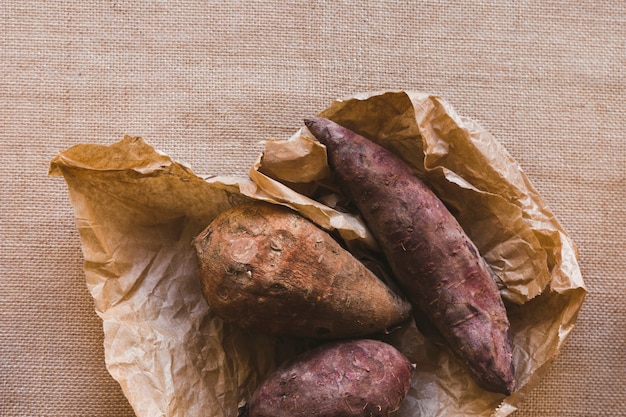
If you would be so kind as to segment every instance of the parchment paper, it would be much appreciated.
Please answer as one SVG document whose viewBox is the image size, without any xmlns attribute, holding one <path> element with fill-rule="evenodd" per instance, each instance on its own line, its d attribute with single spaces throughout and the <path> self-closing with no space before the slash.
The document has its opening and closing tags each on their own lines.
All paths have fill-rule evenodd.
<svg viewBox="0 0 626 417">
<path fill-rule="evenodd" d="M 220 211 L 251 198 L 290 206 L 328 231 L 336 231 L 353 253 L 365 260 L 379 249 L 357 213 L 351 212 L 332 180 L 324 149 L 303 126 L 290 139 L 270 140 L 246 178 L 214 176 L 203 178 L 184 165 L 156 150 L 139 137 L 127 137 L 110 146 L 79 144 L 61 153 L 51 161 L 50 175 L 63 175 L 68 185 L 85 260 L 86 283 L 95 301 L 97 314 L 102 318 L 105 340 L 105 362 L 138 416 L 234 416 L 261 380 L 280 362 L 302 350 L 305 345 L 298 341 L 254 334 L 226 324 L 212 314 L 201 293 L 195 272 L 196 260 L 191 241 Z M 457 114 L 449 103 L 436 96 L 417 92 L 395 91 L 363 94 L 334 102 L 321 114 L 376 141 L 404 158 L 450 208 L 492 268 L 509 312 L 518 390 L 508 397 L 480 390 L 465 369 L 447 350 L 426 339 L 412 324 L 391 333 L 385 339 L 402 350 L 417 365 L 412 387 L 397 416 L 505 416 L 512 413 L 554 360 L 574 325 L 586 291 L 578 266 L 575 246 L 513 158 L 490 134 L 471 120 Z"/>
</svg>

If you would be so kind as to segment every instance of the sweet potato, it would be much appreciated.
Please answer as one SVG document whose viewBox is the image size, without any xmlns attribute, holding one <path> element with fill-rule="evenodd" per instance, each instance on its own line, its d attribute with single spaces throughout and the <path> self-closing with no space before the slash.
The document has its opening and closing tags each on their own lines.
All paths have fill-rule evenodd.
<svg viewBox="0 0 626 417">
<path fill-rule="evenodd" d="M 510 394 L 515 385 L 507 314 L 496 284 L 478 250 L 449 211 L 434 193 L 419 179 L 402 159 L 379 145 L 327 119 L 311 118 L 304 122 L 313 135 L 326 146 L 330 165 L 339 188 L 356 206 L 381 247 L 399 285 L 418 312 L 423 313 L 440 333 L 451 348 L 468 366 L 471 374 L 480 386 L 489 391 Z"/>
<path fill-rule="evenodd" d="M 392 346 L 377 340 L 364 339 L 359 340 L 335 342 L 324 345 L 300 355 L 277 369 L 259 386 L 250 399 L 248 406 L 249 417 L 292 417 L 307 416 L 330 417 L 388 416 L 398 409 L 409 389 L 412 372 L 412 365 L 404 355 Z"/>
<path fill-rule="evenodd" d="M 294 211 L 281 206 L 258 202 L 236 206 L 219 215 L 194 241 L 199 263 L 199 272 L 205 297 L 215 313 L 226 321 L 263 333 L 324 339 L 362 336 L 384 331 L 412 316 L 410 304 L 394 292 L 326 232 Z"/>
</svg>

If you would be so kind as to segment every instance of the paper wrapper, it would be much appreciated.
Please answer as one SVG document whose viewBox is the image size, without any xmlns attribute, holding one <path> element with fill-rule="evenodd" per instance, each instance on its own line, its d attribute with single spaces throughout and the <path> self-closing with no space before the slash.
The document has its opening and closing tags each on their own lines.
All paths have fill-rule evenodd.
<svg viewBox="0 0 626 417">
<path fill-rule="evenodd" d="M 323 146 L 303 127 L 287 140 L 270 140 L 249 173 L 249 178 L 213 177 L 201 178 L 186 166 L 155 150 L 140 138 L 127 137 L 110 146 L 79 144 L 61 153 L 51 161 L 50 175 L 62 175 L 68 184 L 85 260 L 86 282 L 103 322 L 106 364 L 138 416 L 235 416 L 259 382 L 281 362 L 304 348 L 293 340 L 255 334 L 224 323 L 214 315 L 202 296 L 196 273 L 197 263 L 191 241 L 220 212 L 243 201 L 254 199 L 290 206 L 328 231 L 336 231 L 355 255 L 363 258 L 379 249 L 357 213 L 350 213 L 330 174 Z M 415 92 L 398 91 L 364 94 L 334 102 L 321 114 L 377 142 L 401 156 L 450 208 L 493 270 L 509 314 L 518 390 L 509 397 L 480 390 L 457 358 L 424 337 L 412 324 L 389 334 L 386 340 L 401 349 L 416 365 L 412 386 L 397 416 L 505 416 L 512 413 L 554 360 L 574 325 L 586 292 L 577 261 L 575 246 L 511 155 L 487 132 L 470 119 L 458 115 L 447 102 L 436 96 Z"/>
</svg>

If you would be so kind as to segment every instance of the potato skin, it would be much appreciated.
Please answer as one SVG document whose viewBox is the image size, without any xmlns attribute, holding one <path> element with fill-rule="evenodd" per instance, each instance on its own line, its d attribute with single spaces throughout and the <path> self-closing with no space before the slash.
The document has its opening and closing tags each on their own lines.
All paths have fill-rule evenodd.
<svg viewBox="0 0 626 417">
<path fill-rule="evenodd" d="M 292 417 L 307 416 L 330 417 L 388 416 L 398 409 L 409 390 L 413 367 L 405 356 L 391 345 L 377 340 L 362 339 L 348 341 L 332 342 L 305 353 L 278 368 L 255 391 L 249 402 L 249 417 Z"/>
<path fill-rule="evenodd" d="M 357 337 L 384 331 L 410 317 L 412 308 L 409 303 L 393 292 L 376 276 L 324 231 L 308 220 L 286 207 L 259 202 L 236 206 L 219 215 L 194 241 L 199 263 L 198 272 L 207 302 L 216 314 L 226 321 L 235 323 L 241 327 L 264 333 L 323 339 Z"/>
<path fill-rule="evenodd" d="M 424 313 L 452 349 L 467 365 L 476 382 L 486 390 L 507 394 L 511 393 L 515 386 L 508 321 L 505 308 L 497 287 L 477 249 L 452 215 L 438 198 L 412 171 L 402 159 L 371 141 L 327 119 L 311 118 L 304 122 L 314 136 L 327 147 L 329 161 L 339 187 L 356 206 L 382 249 L 399 284 L 417 311 Z"/>
</svg>

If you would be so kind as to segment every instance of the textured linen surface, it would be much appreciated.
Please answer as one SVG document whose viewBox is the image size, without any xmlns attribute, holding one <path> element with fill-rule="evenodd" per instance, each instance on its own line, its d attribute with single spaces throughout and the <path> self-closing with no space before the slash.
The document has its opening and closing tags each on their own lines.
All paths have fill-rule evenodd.
<svg viewBox="0 0 626 417">
<path fill-rule="evenodd" d="M 477 121 L 494 135 L 518 161 L 579 248 L 581 269 L 589 291 L 575 328 L 557 361 L 514 416 L 626 416 L 626 207 L 626 93 L 626 6 L 623 1 L 468 1 L 380 2 L 316 1 L 84 1 L 80 2 L 7 0 L 0 4 L 0 150 L 1 154 L 0 261 L 0 416 L 132 416 L 134 412 L 104 365 L 102 325 L 85 285 L 82 252 L 65 182 L 47 176 L 48 163 L 59 151 L 77 143 L 112 144 L 127 134 L 141 136 L 174 159 L 188 163 L 197 174 L 246 175 L 266 138 L 286 138 L 302 125 L 302 118 L 320 112 L 334 99 L 364 91 L 408 88 L 442 95 L 461 114 Z"/>
</svg>

